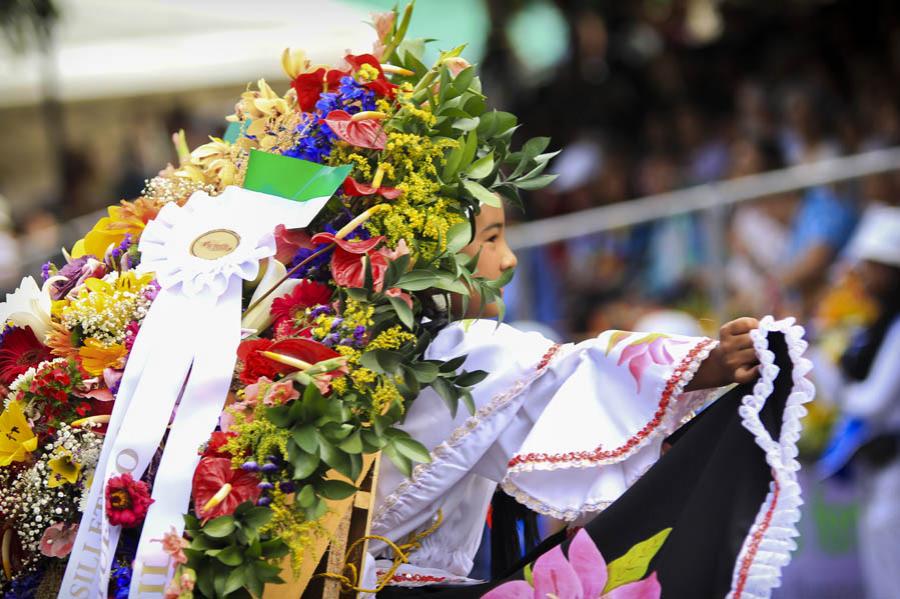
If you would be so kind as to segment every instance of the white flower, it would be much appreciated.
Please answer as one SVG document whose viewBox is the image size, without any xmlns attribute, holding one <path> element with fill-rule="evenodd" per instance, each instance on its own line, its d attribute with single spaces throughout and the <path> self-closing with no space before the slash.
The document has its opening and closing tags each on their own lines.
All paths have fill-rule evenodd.
<svg viewBox="0 0 900 599">
<path fill-rule="evenodd" d="M 11 322 L 15 326 L 22 327 L 29 326 L 38 339 L 43 341 L 50 328 L 50 317 L 51 301 L 47 284 L 43 288 L 39 288 L 33 277 L 29 276 L 23 279 L 19 287 L 11 294 L 7 294 L 6 301 L 0 304 L 0 323 Z"/>
</svg>

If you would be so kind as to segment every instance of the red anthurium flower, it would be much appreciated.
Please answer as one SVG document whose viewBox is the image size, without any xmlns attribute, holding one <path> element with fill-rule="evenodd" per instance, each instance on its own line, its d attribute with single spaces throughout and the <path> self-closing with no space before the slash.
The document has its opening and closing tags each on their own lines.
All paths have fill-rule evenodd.
<svg viewBox="0 0 900 599">
<path fill-rule="evenodd" d="M 312 240 L 313 244 L 334 243 L 342 250 L 355 254 L 365 254 L 370 252 L 384 240 L 384 236 L 376 236 L 367 240 L 355 239 L 339 239 L 333 233 L 327 232 L 322 232 L 313 236 Z"/>
<path fill-rule="evenodd" d="M 106 486 L 106 511 L 109 522 L 113 525 L 117 525 L 126 528 L 134 528 L 142 523 L 147 513 L 149 507 L 154 501 L 150 496 L 149 487 L 142 481 L 133 479 L 129 472 L 109 479 Z"/>
<path fill-rule="evenodd" d="M 313 71 L 301 74 L 294 78 L 290 86 L 295 90 L 297 95 L 298 105 L 303 112 L 311 112 L 315 107 L 321 93 L 324 91 L 323 86 L 325 72 L 325 68 L 320 68 Z"/>
<path fill-rule="evenodd" d="M 357 147 L 379 150 L 383 150 L 387 142 L 387 137 L 379 121 L 372 119 L 353 121 L 350 114 L 342 110 L 333 110 L 323 120 L 328 125 L 338 138 Z"/>
<path fill-rule="evenodd" d="M 390 187 L 380 187 L 376 188 L 368 184 L 359 182 L 348 176 L 343 183 L 343 191 L 344 195 L 354 197 L 374 195 L 379 195 L 387 199 L 395 199 L 403 194 L 401 189 Z"/>
<path fill-rule="evenodd" d="M 371 54 L 349 55 L 345 55 L 346 62 L 350 65 L 353 71 L 357 71 L 364 65 L 369 65 L 375 68 L 378 72 L 378 78 L 364 85 L 369 89 L 376 92 L 376 94 L 393 99 L 396 93 L 397 86 L 387 80 L 381 65 L 377 58 Z"/>
<path fill-rule="evenodd" d="M 269 351 L 298 359 L 308 363 L 313 364 L 327 360 L 340 357 L 340 354 L 325 346 L 315 341 L 309 339 L 297 338 L 292 338 L 279 341 L 273 344 L 268 350 Z M 291 366 L 272 361 L 273 364 L 277 364 L 281 373 L 287 373 L 298 370 Z"/>
<path fill-rule="evenodd" d="M 306 308 L 330 303 L 332 292 L 329 287 L 320 283 L 304 279 L 289 293 L 273 300 L 270 312 L 277 323 L 285 319 L 294 319 L 298 313 Z"/>
<path fill-rule="evenodd" d="M 20 375 L 41 362 L 53 358 L 49 348 L 39 341 L 30 327 L 13 327 L 4 334 L 0 343 L 0 383 L 8 386 Z"/>
<path fill-rule="evenodd" d="M 261 481 L 255 474 L 241 470 L 234 470 L 231 465 L 232 461 L 227 457 L 202 457 L 194 474 L 192 486 L 192 495 L 196 512 L 204 521 L 221 516 L 232 514 L 238 505 L 246 501 L 256 502 L 261 492 L 257 485 Z M 230 485 L 230 489 L 221 501 L 204 510 L 206 505 L 226 484 Z"/>
<path fill-rule="evenodd" d="M 379 252 L 375 251 L 364 254 L 347 252 L 338 247 L 332 256 L 331 265 L 332 276 L 337 284 L 343 287 L 356 288 L 363 287 L 365 282 L 365 259 L 367 255 L 371 266 L 374 291 L 381 291 L 385 274 L 388 266 L 388 262 L 385 256 Z"/>
<path fill-rule="evenodd" d="M 244 341 L 238 346 L 237 355 L 240 364 L 239 369 L 240 369 L 239 378 L 245 384 L 253 384 L 261 377 L 273 378 L 279 371 L 273 362 L 263 357 L 259 352 L 268 350 L 273 342 L 268 339 L 253 339 Z"/>
<path fill-rule="evenodd" d="M 350 75 L 350 70 L 330 69 L 325 73 L 325 81 L 328 91 L 335 91 L 339 87 L 341 78 Z"/>
<path fill-rule="evenodd" d="M 310 249 L 314 247 L 311 243 L 309 235 L 305 231 L 298 229 L 288 229 L 283 225 L 277 225 L 274 232 L 274 236 L 276 243 L 276 253 L 275 258 L 284 264 L 289 264 L 292 260 L 299 249 L 303 248 Z"/>
</svg>

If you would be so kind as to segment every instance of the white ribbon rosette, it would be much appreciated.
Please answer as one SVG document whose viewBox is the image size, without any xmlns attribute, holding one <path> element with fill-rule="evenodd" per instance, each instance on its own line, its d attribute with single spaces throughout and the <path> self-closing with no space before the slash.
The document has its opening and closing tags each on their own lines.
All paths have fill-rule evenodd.
<svg viewBox="0 0 900 599">
<path fill-rule="evenodd" d="M 135 480 L 142 477 L 168 429 L 168 435 L 153 486 L 153 502 L 144 522 L 133 570 L 130 599 L 161 598 L 175 566 L 158 541 L 171 527 L 183 532 L 183 514 L 188 510 L 192 477 L 199 459 L 197 448 L 207 440 L 217 424 L 231 381 L 241 334 L 242 282 L 256 280 L 262 262 L 275 254 L 274 227 L 287 217 L 291 227 L 306 227 L 329 199 L 323 196 L 303 203 L 231 186 L 215 199 L 202 192 L 195 193 L 182 208 L 170 203 L 146 227 L 139 244 L 142 272 L 154 272 L 161 288 L 142 325 L 124 372 L 90 494 L 59 596 L 104 599 L 120 528 L 109 523 L 105 508 L 105 484 L 112 477 L 129 472 Z M 273 209 L 280 202 L 283 210 Z"/>
</svg>

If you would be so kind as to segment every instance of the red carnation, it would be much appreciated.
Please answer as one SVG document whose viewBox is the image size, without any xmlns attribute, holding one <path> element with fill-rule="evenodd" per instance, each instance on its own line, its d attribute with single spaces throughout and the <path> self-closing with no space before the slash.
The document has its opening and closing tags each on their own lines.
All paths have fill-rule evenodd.
<svg viewBox="0 0 900 599">
<path fill-rule="evenodd" d="M 273 342 L 268 339 L 256 339 L 254 340 L 244 340 L 239 346 L 237 352 L 237 356 L 241 366 L 239 376 L 241 381 L 246 384 L 253 384 L 262 376 L 273 378 L 279 372 L 278 368 L 273 367 L 273 362 L 263 357 L 259 352 L 268 350 Z"/>
<path fill-rule="evenodd" d="M 231 464 L 231 459 L 226 457 L 202 457 L 194 474 L 192 486 L 192 494 L 196 513 L 205 521 L 220 516 L 232 514 L 238 505 L 246 501 L 256 502 L 261 492 L 257 485 L 260 481 L 256 475 L 242 470 L 233 470 Z M 221 490 L 225 495 L 207 509 L 203 509 Z M 228 489 L 222 489 L 226 485 L 230 485 Z"/>
<path fill-rule="evenodd" d="M 37 366 L 40 362 L 54 358 L 49 349 L 38 340 L 30 327 L 14 327 L 5 332 L 0 343 L 0 383 L 9 386 L 17 377 L 26 372 L 29 368 Z"/>
<path fill-rule="evenodd" d="M 110 478 L 107 482 L 106 491 L 106 506 L 107 518 L 112 525 L 117 525 L 126 528 L 134 528 L 142 523 L 147 513 L 149 507 L 154 501 L 150 496 L 148 485 L 142 481 L 135 481 L 129 472 L 119 476 Z"/>
<path fill-rule="evenodd" d="M 388 81 L 386 78 L 381 64 L 375 56 L 371 54 L 349 55 L 345 55 L 346 62 L 352 67 L 353 71 L 357 71 L 365 64 L 372 66 L 378 71 L 378 77 L 364 86 L 373 91 L 380 96 L 385 96 L 393 100 L 396 93 L 396 89 L 398 86 Z"/>
<path fill-rule="evenodd" d="M 293 320 L 298 312 L 306 308 L 329 303 L 332 295 L 330 288 L 323 284 L 304 279 L 289 293 L 273 300 L 270 312 L 277 324 L 286 319 Z"/>
<path fill-rule="evenodd" d="M 226 432 L 216 431 L 211 434 L 210 438 L 201 454 L 204 457 L 219 457 L 228 456 L 229 454 L 221 449 L 232 438 L 236 437 L 238 435 L 233 432 Z"/>
</svg>

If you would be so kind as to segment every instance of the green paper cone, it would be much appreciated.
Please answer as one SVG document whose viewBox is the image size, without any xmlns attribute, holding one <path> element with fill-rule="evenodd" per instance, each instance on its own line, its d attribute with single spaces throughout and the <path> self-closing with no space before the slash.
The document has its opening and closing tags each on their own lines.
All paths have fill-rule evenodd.
<svg viewBox="0 0 900 599">
<path fill-rule="evenodd" d="M 351 166 L 331 167 L 291 157 L 251 149 L 249 162 L 243 188 L 300 202 L 315 198 L 330 197 L 342 184 L 351 171 Z"/>
</svg>

